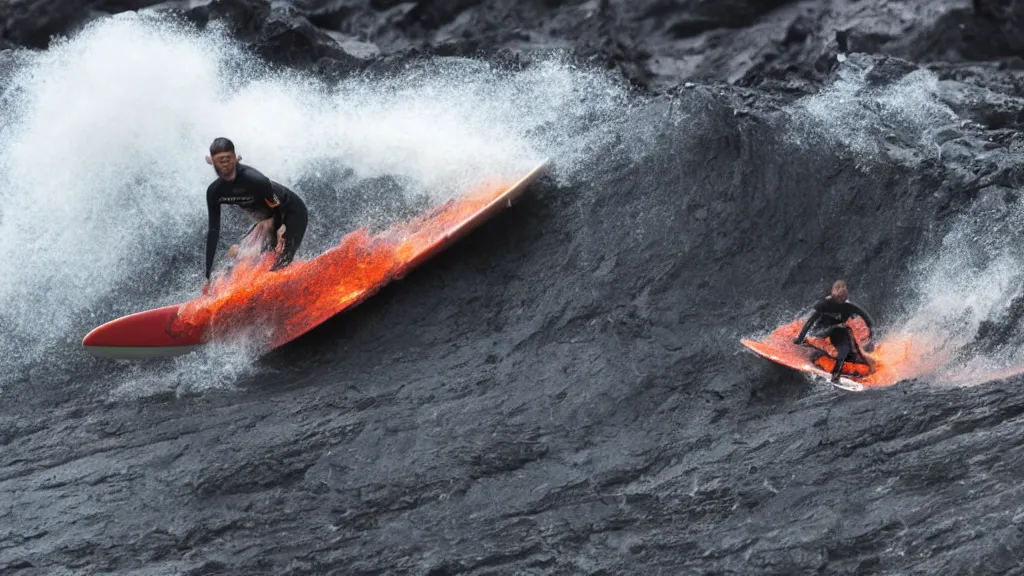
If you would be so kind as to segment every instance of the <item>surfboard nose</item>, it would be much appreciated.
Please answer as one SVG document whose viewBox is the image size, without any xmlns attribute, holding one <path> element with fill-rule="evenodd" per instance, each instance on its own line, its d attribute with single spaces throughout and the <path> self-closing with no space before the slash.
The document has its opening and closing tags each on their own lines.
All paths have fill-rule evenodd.
<svg viewBox="0 0 1024 576">
<path fill-rule="evenodd" d="M 86 347 L 97 346 L 101 346 L 105 336 L 108 331 L 104 330 L 106 325 L 101 325 L 88 333 L 82 340 L 82 345 Z"/>
<path fill-rule="evenodd" d="M 82 344 L 89 353 L 97 357 L 116 358 L 133 358 L 175 356 L 187 353 L 202 344 L 201 335 L 195 333 L 189 334 L 172 332 L 170 328 L 177 316 L 180 305 L 173 305 L 141 312 L 113 320 L 95 328 L 83 338 Z"/>
</svg>

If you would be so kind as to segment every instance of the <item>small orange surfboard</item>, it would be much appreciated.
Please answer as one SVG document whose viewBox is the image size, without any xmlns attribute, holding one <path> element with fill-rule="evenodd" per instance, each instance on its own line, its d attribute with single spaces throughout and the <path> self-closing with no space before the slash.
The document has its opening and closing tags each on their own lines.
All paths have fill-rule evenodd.
<svg viewBox="0 0 1024 576">
<path fill-rule="evenodd" d="M 796 320 L 778 328 L 762 340 L 741 339 L 741 343 L 756 354 L 784 366 L 830 380 L 831 376 L 830 370 L 834 365 L 835 350 L 822 338 L 806 338 L 807 344 L 799 345 L 792 343 L 802 328 L 804 320 Z M 864 354 L 875 363 L 875 371 L 868 373 L 865 365 L 847 362 L 844 367 L 843 374 L 834 386 L 848 391 L 863 391 L 867 389 L 888 387 L 902 380 L 898 367 L 898 359 L 907 357 L 909 353 L 909 343 L 904 341 L 890 342 L 878 342 L 872 354 Z M 868 334 L 867 327 L 858 317 L 847 322 L 859 343 L 863 342 Z M 814 363 L 817 356 L 821 365 Z"/>
</svg>

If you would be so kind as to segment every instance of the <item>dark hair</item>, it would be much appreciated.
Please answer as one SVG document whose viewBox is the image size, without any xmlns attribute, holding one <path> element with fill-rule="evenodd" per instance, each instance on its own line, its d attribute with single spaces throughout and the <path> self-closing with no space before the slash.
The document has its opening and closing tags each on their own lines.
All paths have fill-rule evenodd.
<svg viewBox="0 0 1024 576">
<path fill-rule="evenodd" d="M 227 138 L 219 137 L 214 140 L 210 146 L 210 156 L 225 152 L 235 152 L 235 148 L 233 142 Z"/>
</svg>

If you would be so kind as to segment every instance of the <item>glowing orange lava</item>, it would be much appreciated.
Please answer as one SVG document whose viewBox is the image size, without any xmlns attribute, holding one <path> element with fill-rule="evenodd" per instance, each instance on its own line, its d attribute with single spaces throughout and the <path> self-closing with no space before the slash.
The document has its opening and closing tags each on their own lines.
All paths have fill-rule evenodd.
<svg viewBox="0 0 1024 576">
<path fill-rule="evenodd" d="M 503 207 L 512 184 L 507 182 L 500 185 L 490 185 L 459 199 L 450 201 L 430 212 L 376 235 L 365 229 L 359 229 L 343 237 L 339 245 L 308 261 L 296 261 L 281 270 L 271 272 L 273 254 L 254 260 L 240 259 L 225 277 L 214 281 L 209 295 L 183 304 L 170 331 L 188 337 L 198 337 L 205 341 L 229 338 L 235 334 L 247 334 L 250 339 L 254 329 L 270 348 L 279 346 L 301 335 L 341 311 L 360 302 L 441 250 L 484 219 Z"/>
<path fill-rule="evenodd" d="M 875 345 L 873 352 L 865 354 L 875 363 L 875 371 L 866 376 L 850 376 L 865 387 L 883 387 L 931 373 L 947 363 L 950 354 L 924 337 L 909 334 L 896 333 L 889 334 Z M 779 327 L 768 336 L 754 344 L 769 351 L 778 361 L 790 367 L 803 367 L 809 365 L 808 359 L 813 351 L 806 346 L 795 345 L 793 341 L 799 333 L 806 319 L 800 319 Z M 864 343 L 868 335 L 867 327 L 861 319 L 856 318 L 848 322 L 858 342 Z M 808 342 L 824 348 L 834 357 L 835 349 L 823 339 L 807 338 Z M 834 366 L 834 360 L 828 359 L 826 370 Z"/>
</svg>

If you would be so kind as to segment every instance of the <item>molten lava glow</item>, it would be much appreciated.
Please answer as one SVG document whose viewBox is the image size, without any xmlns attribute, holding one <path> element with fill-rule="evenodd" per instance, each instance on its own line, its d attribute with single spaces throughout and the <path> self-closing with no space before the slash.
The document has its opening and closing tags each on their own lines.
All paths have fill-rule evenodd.
<svg viewBox="0 0 1024 576">
<path fill-rule="evenodd" d="M 891 385 L 897 382 L 931 374 L 947 364 L 951 358 L 951 353 L 937 343 L 916 335 L 896 333 L 887 335 L 883 340 L 876 343 L 874 351 L 865 354 L 875 362 L 875 372 L 866 377 L 850 377 L 866 387 L 882 387 Z M 801 319 L 779 327 L 761 342 L 772 347 L 773 351 L 777 356 L 798 362 L 808 358 L 810 351 L 808 347 L 795 345 L 793 341 L 799 333 L 805 320 Z M 861 319 L 857 318 L 847 322 L 859 342 L 864 343 L 869 332 Z M 826 345 L 823 339 L 807 338 L 808 342 L 814 342 L 820 346 L 824 346 L 833 356 L 836 350 L 830 345 Z M 830 369 L 834 361 L 828 365 Z"/>
<path fill-rule="evenodd" d="M 186 337 L 199 336 L 204 340 L 225 339 L 241 334 L 243 338 L 259 338 L 271 349 L 301 335 L 332 316 L 372 295 L 390 281 L 402 277 L 410 270 L 444 248 L 505 203 L 502 197 L 512 183 L 490 185 L 457 200 L 452 200 L 432 211 L 374 236 L 365 229 L 359 229 L 345 236 L 338 245 L 312 260 L 296 261 L 281 270 L 270 272 L 274 256 L 269 254 L 262 258 L 240 258 L 228 275 L 213 282 L 209 295 L 183 304 L 170 331 Z"/>
</svg>

